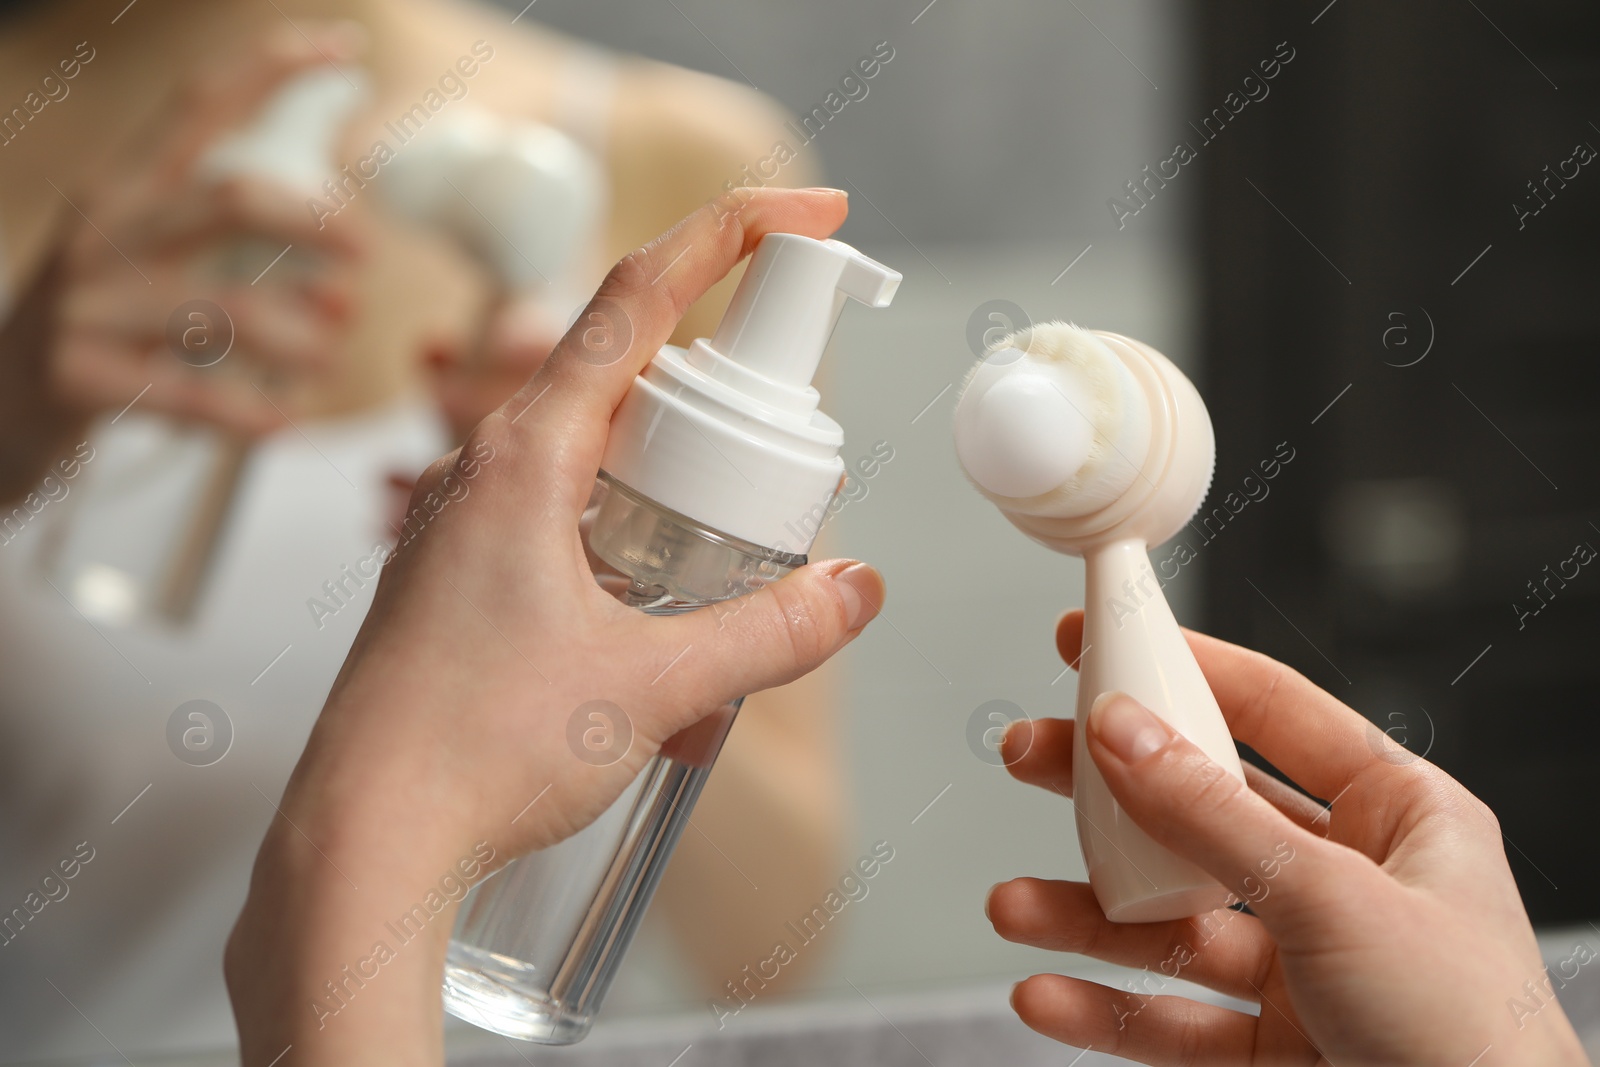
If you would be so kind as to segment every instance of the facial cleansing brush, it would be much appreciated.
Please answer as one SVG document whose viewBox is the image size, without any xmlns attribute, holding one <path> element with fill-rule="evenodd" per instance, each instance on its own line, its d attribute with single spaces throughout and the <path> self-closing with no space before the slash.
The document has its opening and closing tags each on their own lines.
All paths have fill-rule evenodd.
<svg viewBox="0 0 1600 1067">
<path fill-rule="evenodd" d="M 1199 508 L 1209 488 L 1216 449 L 1208 414 L 1195 388 L 1169 360 L 1148 346 L 1118 335 L 1052 322 L 1014 334 L 992 348 L 970 375 L 954 413 L 957 457 L 971 480 L 1022 532 L 1053 550 L 1082 557 L 1086 564 L 1085 626 L 1076 715 L 1074 798 L 1078 833 L 1095 897 L 1110 920 L 1121 922 L 1159 921 L 1196 915 L 1229 904 L 1231 894 L 1203 871 L 1155 843 L 1121 810 L 1085 749 L 1088 710 L 1102 693 L 1121 690 L 1138 700 L 1242 781 L 1242 767 L 1223 717 L 1162 593 L 1147 550 L 1173 537 Z"/>
</svg>

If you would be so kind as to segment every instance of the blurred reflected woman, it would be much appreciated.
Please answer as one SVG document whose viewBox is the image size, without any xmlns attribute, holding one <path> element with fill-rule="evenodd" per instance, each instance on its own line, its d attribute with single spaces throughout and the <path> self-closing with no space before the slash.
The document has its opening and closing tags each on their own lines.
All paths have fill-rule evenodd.
<svg viewBox="0 0 1600 1067">
<path fill-rule="evenodd" d="M 499 11 L 431 0 L 252 3 L 182 1 L 112 10 L 85 2 L 0 5 L 0 544 L 0 1059 L 90 1057 L 227 1047 L 233 1041 L 220 954 L 283 785 L 371 599 L 382 549 L 409 533 L 399 513 L 412 478 L 540 365 L 573 308 L 495 302 L 482 266 L 444 235 L 386 219 L 372 179 L 321 198 L 321 210 L 273 181 L 207 175 L 205 155 L 298 74 L 327 66 L 370 79 L 372 90 L 339 139 L 340 162 L 359 165 L 402 115 L 437 117 L 467 106 L 559 127 L 600 161 L 611 206 L 567 282 L 577 293 L 593 288 L 600 269 L 719 192 L 750 161 L 766 157 L 783 119 L 758 95 L 708 76 L 602 53 Z M 674 994 L 692 1003 L 770 948 L 770 931 L 822 894 L 834 873 L 840 804 L 825 684 L 814 679 L 755 700 L 734 733 L 660 898 L 667 917 L 717 911 L 720 937 L 685 939 L 704 987 Z M 168 547 L 191 562 L 194 471 L 181 425 L 241 442 L 229 492 L 200 499 L 215 546 L 194 563 L 186 618 L 137 611 L 109 568 L 79 567 L 94 551 Z M 189 311 L 196 299 L 224 308 L 234 348 L 216 369 L 181 358 Z M 732 282 L 694 306 L 673 339 L 709 333 Z M 763 889 L 758 900 L 716 851 L 720 844 Z M 633 969 L 634 997 L 648 997 L 648 967 Z M 233 249 L 232 273 L 214 269 L 219 249 Z M 805 185 L 805 160 L 780 179 Z"/>
</svg>

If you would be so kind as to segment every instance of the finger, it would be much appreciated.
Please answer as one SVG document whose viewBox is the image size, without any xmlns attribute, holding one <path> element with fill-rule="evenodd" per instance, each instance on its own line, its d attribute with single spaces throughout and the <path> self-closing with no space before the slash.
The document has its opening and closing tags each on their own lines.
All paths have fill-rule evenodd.
<svg viewBox="0 0 1600 1067">
<path fill-rule="evenodd" d="M 1322 911 L 1342 910 L 1348 901 L 1365 899 L 1365 892 L 1381 893 L 1382 872 L 1362 855 L 1308 831 L 1283 814 L 1131 697 L 1114 691 L 1097 700 L 1089 715 L 1087 746 L 1109 789 L 1128 815 L 1158 843 L 1195 863 L 1244 900 L 1280 940 L 1293 919 Z"/>
<path fill-rule="evenodd" d="M 222 293 L 218 304 L 226 309 L 233 326 L 235 352 L 242 361 L 273 371 L 282 371 L 302 376 L 312 374 L 329 366 L 341 350 L 347 331 L 347 323 L 315 313 L 291 294 L 268 291 L 258 293 L 252 298 Z"/>
<path fill-rule="evenodd" d="M 1163 979 L 1182 978 L 1245 1000 L 1255 1000 L 1274 947 L 1259 921 L 1236 910 L 1222 909 L 1192 918 L 1152 923 L 1114 923 L 1106 919 L 1088 883 L 1020 878 L 994 886 L 984 908 L 998 935 L 1009 941 L 1052 951 L 1078 953 L 1109 962 L 1147 970 Z"/>
<path fill-rule="evenodd" d="M 289 315 L 339 323 L 349 319 L 354 297 L 353 282 L 341 272 L 338 279 L 326 279 L 304 286 L 234 284 L 210 279 L 195 279 L 162 274 L 151 284 L 116 276 L 83 282 L 66 294 L 60 305 L 60 322 L 65 327 L 80 327 L 157 339 L 164 334 L 175 307 L 197 300 L 207 300 L 226 309 L 232 319 L 250 305 L 258 305 L 260 314 Z"/>
<path fill-rule="evenodd" d="M 1080 667 L 1085 614 L 1080 608 L 1065 612 L 1058 621 L 1056 631 L 1056 640 L 1058 652 L 1062 659 L 1075 671 Z"/>
<path fill-rule="evenodd" d="M 135 362 L 142 363 L 147 353 L 157 359 L 178 359 L 201 364 L 220 353 L 278 369 L 293 370 L 318 369 L 331 361 L 346 328 L 344 317 L 329 314 L 296 294 L 273 287 L 225 287 L 209 289 L 170 285 L 152 295 L 147 287 L 116 284 L 90 286 L 74 293 L 62 304 L 63 329 L 94 336 L 109 345 L 121 343 Z M 203 299 L 223 309 L 223 317 L 191 305 Z M 192 313 L 173 322 L 175 312 L 190 304 Z"/>
<path fill-rule="evenodd" d="M 552 517 L 561 524 L 575 521 L 600 463 L 611 415 L 641 369 L 666 342 L 688 308 L 755 248 L 762 237 L 776 231 L 821 238 L 834 232 L 848 211 L 846 196 L 837 190 L 757 189 L 738 213 L 725 213 L 717 203 L 707 204 L 666 234 L 620 261 L 538 372 L 499 411 L 515 423 L 526 444 L 510 462 L 527 467 L 527 476 L 555 477 L 570 484 L 571 513 Z M 594 334 L 593 321 L 605 322 L 609 338 L 628 337 L 628 346 L 620 358 L 606 352 L 604 366 L 586 345 Z"/>
<path fill-rule="evenodd" d="M 1000 755 L 1011 775 L 1020 781 L 1056 792 L 1065 797 L 1072 797 L 1072 770 L 1075 723 L 1072 719 L 1019 719 L 1008 727 L 1001 740 Z"/>
<path fill-rule="evenodd" d="M 1024 980 L 1012 990 L 1011 1005 L 1025 1024 L 1040 1033 L 1067 1044 L 1154 1065 L 1229 1065 L 1251 1062 L 1258 1020 L 1255 1016 L 1170 995 L 1145 995 L 1058 975 L 1042 974 Z"/>
<path fill-rule="evenodd" d="M 1013 723 L 1003 738 L 1000 751 L 1010 773 L 1020 781 L 1053 791 L 1069 799 L 1072 795 L 1075 722 L 1069 719 L 1022 720 Z M 1254 791 L 1301 826 L 1325 836 L 1327 829 L 1327 809 L 1303 793 L 1256 767 L 1248 764 L 1244 767 L 1247 785 Z"/>
<path fill-rule="evenodd" d="M 231 175 L 184 188 L 182 193 L 122 226 L 119 243 L 147 256 L 187 254 L 224 238 L 247 234 L 261 237 L 268 245 L 320 251 L 335 257 L 353 257 L 364 248 L 356 213 L 329 214 L 319 219 L 306 209 L 304 198 L 274 180 L 244 175 Z M 263 249 L 261 263 L 250 263 L 244 268 L 247 278 L 272 266 L 274 250 Z"/>
<path fill-rule="evenodd" d="M 220 135 L 248 120 L 277 89 L 297 73 L 322 64 L 338 65 L 355 59 L 365 47 L 365 32 L 354 22 L 305 21 L 276 28 L 249 54 L 212 63 L 182 84 L 156 115 L 148 142 L 152 145 L 158 180 L 171 184 L 180 183 L 200 157 Z"/>
<path fill-rule="evenodd" d="M 1183 631 L 1230 727 L 1230 732 L 1315 796 L 1330 800 L 1340 796 L 1362 771 L 1418 777 L 1431 773 L 1430 765 L 1421 760 L 1390 763 L 1380 759 L 1368 720 L 1290 668 L 1262 654 L 1189 630 Z M 1063 658 L 1075 664 L 1082 646 L 1083 612 L 1075 611 L 1064 614 L 1057 627 L 1057 647 Z"/>
<path fill-rule="evenodd" d="M 1433 766 L 1422 761 L 1390 763 L 1381 759 L 1368 720 L 1291 668 L 1264 655 L 1203 634 L 1185 634 L 1234 734 L 1313 795 L 1332 801 L 1365 770 L 1387 780 L 1430 775 Z"/>
<path fill-rule="evenodd" d="M 255 437 L 281 427 L 285 420 L 285 411 L 274 407 L 244 379 L 205 378 L 163 353 L 158 358 L 142 361 L 130 359 L 125 343 L 112 343 L 85 333 L 67 341 L 52 369 L 52 385 L 57 394 L 77 410 L 91 413 L 123 409 L 136 401 L 141 410 L 162 413 L 181 421 L 207 424 L 247 437 Z"/>
<path fill-rule="evenodd" d="M 208 381 L 189 376 L 175 379 L 158 381 L 147 397 L 156 396 L 156 404 L 165 406 L 176 419 L 210 425 L 248 439 L 260 436 L 282 428 L 296 411 L 287 399 L 274 400 L 253 383 L 237 379 Z"/>
<path fill-rule="evenodd" d="M 881 575 L 868 565 L 850 560 L 834 560 L 803 567 L 751 594 L 672 619 L 654 620 L 669 651 L 682 650 L 677 665 L 657 682 L 669 686 L 673 703 L 702 712 L 748 694 L 786 684 L 816 668 L 854 638 L 879 612 L 886 593 Z"/>
<path fill-rule="evenodd" d="M 1244 764 L 1245 780 L 1250 789 L 1301 828 L 1322 837 L 1329 836 L 1329 809 L 1293 786 L 1250 764 Z"/>
</svg>

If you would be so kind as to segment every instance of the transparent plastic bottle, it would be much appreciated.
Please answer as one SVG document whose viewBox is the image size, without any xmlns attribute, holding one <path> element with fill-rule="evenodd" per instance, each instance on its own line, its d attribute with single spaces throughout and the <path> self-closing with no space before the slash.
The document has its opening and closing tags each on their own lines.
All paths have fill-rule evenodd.
<svg viewBox="0 0 1600 1067">
<path fill-rule="evenodd" d="M 683 349 L 667 346 L 642 371 L 613 416 L 600 478 L 604 494 L 588 537 L 592 551 L 629 581 L 622 600 L 651 614 L 677 614 L 740 597 L 806 563 L 806 554 L 843 476 L 841 428 L 821 411 L 811 381 L 847 297 L 880 308 L 891 301 L 901 276 L 840 242 L 769 233 L 758 247 L 715 335 Z M 673 740 L 670 756 L 658 755 L 598 820 L 572 837 L 511 864 L 467 895 L 447 955 L 443 1002 L 451 1014 L 501 1034 L 552 1044 L 574 1043 L 588 1032 L 738 710 L 738 701 Z M 596 729 L 616 729 L 605 711 L 594 711 Z"/>
<path fill-rule="evenodd" d="M 555 1044 L 575 1042 L 587 1033 L 650 900 L 742 701 L 725 708 L 713 728 L 695 731 L 691 747 L 676 749 L 677 759 L 658 754 L 617 801 L 595 823 L 557 845 L 514 862 L 470 893 L 462 906 L 446 963 L 444 993 L 447 1010 L 480 1026 L 523 1039 Z M 618 599 L 650 614 L 677 614 L 752 592 L 805 563 L 807 557 L 771 550 L 718 533 L 639 495 L 602 474 L 603 498 L 589 536 L 592 550 L 631 582 Z"/>
</svg>

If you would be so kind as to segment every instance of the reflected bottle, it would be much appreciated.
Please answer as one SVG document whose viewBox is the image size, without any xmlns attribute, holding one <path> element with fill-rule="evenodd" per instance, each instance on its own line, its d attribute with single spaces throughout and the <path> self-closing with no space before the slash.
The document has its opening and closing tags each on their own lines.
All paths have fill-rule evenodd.
<svg viewBox="0 0 1600 1067">
<path fill-rule="evenodd" d="M 224 430 L 166 420 L 142 422 L 135 414 L 104 461 L 95 465 L 57 535 L 44 544 L 38 563 L 43 574 L 91 621 L 115 625 L 154 621 L 174 626 L 192 622 L 205 591 L 216 552 L 235 509 L 254 443 Z M 210 181 L 246 178 L 274 183 L 296 197 L 322 195 L 323 183 L 336 173 L 335 150 L 341 130 L 368 94 L 364 72 L 318 67 L 287 80 L 248 123 L 212 144 L 197 164 L 198 175 Z M 327 268 L 320 254 L 292 245 L 284 247 L 260 236 L 237 234 L 197 255 L 191 267 L 196 280 L 208 288 L 245 287 L 261 282 L 287 289 L 318 276 Z M 227 310 L 208 299 L 191 299 L 176 307 L 167 321 L 166 341 L 171 357 L 183 361 L 196 376 L 236 377 L 283 401 L 278 382 L 232 353 L 234 328 Z"/>
<path fill-rule="evenodd" d="M 892 300 L 901 276 L 840 242 L 773 233 L 762 239 L 714 337 L 663 349 L 643 370 L 613 417 L 600 479 L 601 500 L 588 537 L 593 553 L 628 581 L 621 600 L 650 614 L 675 614 L 736 599 L 802 565 L 843 476 L 841 428 L 821 411 L 811 382 L 847 297 L 881 308 Z M 739 700 L 677 737 L 594 823 L 566 840 L 514 862 L 469 893 L 462 907 L 447 956 L 443 1000 L 450 1013 L 499 1034 L 551 1044 L 575 1043 L 588 1033 L 739 708 Z M 579 710 L 577 759 L 613 763 L 626 752 L 623 712 L 599 701 Z"/>
</svg>

